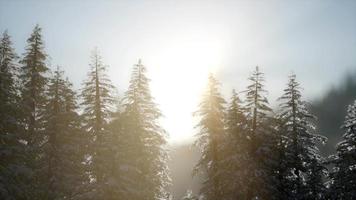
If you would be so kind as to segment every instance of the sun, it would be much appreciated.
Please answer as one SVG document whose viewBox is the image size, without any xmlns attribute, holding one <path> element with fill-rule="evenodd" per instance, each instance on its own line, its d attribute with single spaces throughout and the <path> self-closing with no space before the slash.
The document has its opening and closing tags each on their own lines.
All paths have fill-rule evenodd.
<svg viewBox="0 0 356 200">
<path fill-rule="evenodd" d="M 208 74 L 217 72 L 222 63 L 223 48 L 220 41 L 216 38 L 201 34 L 192 34 L 198 37 L 181 37 L 169 38 L 168 42 L 164 45 L 158 46 L 150 53 L 148 64 L 148 68 L 149 74 L 152 80 L 151 84 L 152 92 L 164 116 L 162 119 L 162 124 L 169 134 L 168 142 L 177 143 L 193 140 L 195 120 L 192 114 L 197 108 L 201 96 L 207 82 Z"/>
</svg>

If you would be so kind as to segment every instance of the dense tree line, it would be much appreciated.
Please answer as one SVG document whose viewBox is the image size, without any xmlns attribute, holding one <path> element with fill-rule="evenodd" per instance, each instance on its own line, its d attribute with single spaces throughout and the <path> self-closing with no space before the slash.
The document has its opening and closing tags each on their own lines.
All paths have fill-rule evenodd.
<svg viewBox="0 0 356 200">
<path fill-rule="evenodd" d="M 167 156 L 166 147 L 166 133 L 158 122 L 161 115 L 151 95 L 145 66 L 139 61 L 133 68 L 129 89 L 125 94 L 120 107 L 115 94 L 115 89 L 108 78 L 105 65 L 97 49 L 92 52 L 88 76 L 79 93 L 74 90 L 72 84 L 58 66 L 54 71 L 50 70 L 40 27 L 37 25 L 28 39 L 25 51 L 21 58 L 15 53 L 10 37 L 6 31 L 1 35 L 0 50 L 0 193 L 0 199 L 9 200 L 46 200 L 65 199 L 140 200 L 165 199 L 169 198 L 168 187 L 170 182 L 166 165 Z"/>
<path fill-rule="evenodd" d="M 195 171 L 204 173 L 206 177 L 199 197 L 209 200 L 224 199 L 228 200 L 239 199 L 243 200 L 258 199 L 352 199 L 356 198 L 355 172 L 356 168 L 356 104 L 350 105 L 343 127 L 345 131 L 344 140 L 337 145 L 337 154 L 327 158 L 321 157 L 318 145 L 326 142 L 327 138 L 316 132 L 315 123 L 317 119 L 309 111 L 310 105 L 302 99 L 301 89 L 295 74 L 291 74 L 282 95 L 278 100 L 280 103 L 277 109 L 272 110 L 269 105 L 264 88 L 264 75 L 257 66 L 248 79 L 250 83 L 245 91 L 240 92 L 246 96 L 242 101 L 238 93 L 233 89 L 230 102 L 226 103 L 219 91 L 220 83 L 210 74 L 209 83 L 198 110 L 196 113 L 200 120 L 197 126 L 198 131 L 196 143 L 200 148 L 202 153 L 200 161 L 196 166 Z M 184 199 L 192 199 L 196 198 L 189 194 Z"/>
<path fill-rule="evenodd" d="M 159 123 L 161 113 L 154 101 L 149 88 L 150 79 L 146 76 L 146 68 L 140 60 L 133 67 L 128 90 L 120 101 L 115 94 L 115 89 L 107 75 L 107 67 L 96 48 L 92 53 L 87 78 L 80 91 L 74 91 L 72 84 L 59 67 L 52 71 L 49 65 L 40 27 L 37 25 L 28 39 L 24 54 L 20 56 L 15 53 L 9 34 L 5 31 L 1 36 L 0 47 L 0 199 L 9 200 L 55 200 L 59 199 L 128 200 L 156 200 L 171 199 L 169 192 L 170 179 L 166 163 L 168 159 L 166 133 Z M 343 128 L 345 132 L 343 139 L 337 146 L 337 153 L 327 158 L 321 156 L 317 144 L 326 142 L 326 138 L 316 131 L 315 123 L 317 119 L 310 113 L 308 103 L 303 100 L 300 86 L 294 74 L 290 76 L 282 95 L 279 99 L 280 105 L 275 111 L 270 107 L 264 87 L 264 75 L 257 66 L 248 79 L 250 83 L 245 91 L 238 93 L 233 89 L 230 101 L 226 101 L 220 91 L 220 83 L 211 73 L 207 88 L 195 114 L 200 120 L 196 127 L 198 131 L 196 143 L 201 149 L 202 157 L 194 169 L 194 173 L 203 173 L 205 178 L 199 199 L 190 192 L 182 199 L 228 200 L 273 199 L 356 199 L 356 102 L 349 106 Z M 241 98 L 239 94 L 244 94 L 245 98 Z"/>
</svg>

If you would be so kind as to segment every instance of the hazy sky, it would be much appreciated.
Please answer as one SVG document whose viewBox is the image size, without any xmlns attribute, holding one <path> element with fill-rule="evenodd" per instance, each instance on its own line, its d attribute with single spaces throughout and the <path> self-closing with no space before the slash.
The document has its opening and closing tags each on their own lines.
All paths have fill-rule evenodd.
<svg viewBox="0 0 356 200">
<path fill-rule="evenodd" d="M 295 72 L 304 89 L 305 96 L 310 99 L 315 98 L 332 85 L 337 83 L 345 73 L 356 69 L 356 0 L 341 0 L 337 1 L 319 0 L 272 1 L 266 0 L 224 1 L 192 0 L 188 1 L 180 0 L 113 1 L 66 0 L 58 1 L 0 0 L 0 31 L 8 29 L 19 55 L 23 52 L 26 40 L 37 22 L 42 28 L 47 51 L 51 58 L 49 63 L 54 67 L 60 64 L 78 89 L 88 70 L 89 54 L 96 45 L 101 52 L 105 63 L 110 66 L 109 73 L 120 94 L 126 90 L 132 65 L 141 57 L 148 68 L 152 81 L 152 90 L 166 117 L 162 123 L 175 139 L 188 139 L 192 131 L 192 113 L 196 107 L 199 95 L 209 70 L 215 72 L 222 83 L 225 95 L 234 87 L 241 91 L 246 85 L 246 78 L 257 64 L 266 73 L 267 87 L 270 93 L 270 101 L 274 102 L 281 92 L 291 71 Z"/>
</svg>

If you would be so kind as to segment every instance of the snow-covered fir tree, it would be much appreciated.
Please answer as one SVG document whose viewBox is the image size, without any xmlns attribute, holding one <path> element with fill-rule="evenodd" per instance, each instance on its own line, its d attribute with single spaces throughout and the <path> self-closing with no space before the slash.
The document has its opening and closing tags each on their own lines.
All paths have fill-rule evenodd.
<svg viewBox="0 0 356 200">
<path fill-rule="evenodd" d="M 42 154 L 41 147 L 44 142 L 44 124 L 43 113 L 46 102 L 46 95 L 45 93 L 48 81 L 47 74 L 49 70 L 46 64 L 47 55 L 44 50 L 44 44 L 42 39 L 41 28 L 37 25 L 36 25 L 30 37 L 28 38 L 25 52 L 21 61 L 20 75 L 21 83 L 21 101 L 23 116 L 23 121 L 25 129 L 24 135 L 24 139 L 26 142 L 26 163 L 33 171 L 31 182 L 28 186 L 32 188 L 28 191 L 32 194 L 25 194 L 29 197 L 34 198 L 42 198 L 36 195 L 38 195 L 46 189 L 40 187 L 39 179 L 38 176 L 42 173 L 41 168 L 41 163 L 38 161 Z"/>
<path fill-rule="evenodd" d="M 25 199 L 24 191 L 27 186 L 24 181 L 29 175 L 29 171 L 26 167 L 24 162 L 24 153 L 25 147 L 24 143 L 20 142 L 22 135 L 21 136 L 22 130 L 20 125 L 21 117 L 21 113 L 17 80 L 17 74 L 18 68 L 17 61 L 18 57 L 13 48 L 10 37 L 6 30 L 0 38 L 0 156 L 0 199 L 6 199 L 10 200 L 19 199 Z"/>
<path fill-rule="evenodd" d="M 275 156 L 275 149 L 277 137 L 271 125 L 272 120 L 270 115 L 272 110 L 269 106 L 268 100 L 265 96 L 267 92 L 264 88 L 264 75 L 257 66 L 249 78 L 250 83 L 245 92 L 246 96 L 245 105 L 248 129 L 249 146 L 247 150 L 249 155 L 249 161 L 247 166 L 250 170 L 246 183 L 247 189 L 247 199 L 258 198 L 264 198 L 271 199 L 275 190 L 277 190 L 273 183 L 275 180 L 274 174 L 275 168 L 274 164 L 276 159 Z"/>
<path fill-rule="evenodd" d="M 315 117 L 309 113 L 306 102 L 302 100 L 299 83 L 296 81 L 296 77 L 293 73 L 289 78 L 289 81 L 283 95 L 278 99 L 281 101 L 280 112 L 278 115 L 278 119 L 281 124 L 279 128 L 284 139 L 282 142 L 283 143 L 284 153 L 282 156 L 283 171 L 284 199 L 323 199 L 322 193 L 324 192 L 323 179 L 323 175 L 326 171 L 322 164 L 323 161 L 316 143 L 325 139 L 322 136 L 315 133 L 315 128 L 313 121 Z"/>
<path fill-rule="evenodd" d="M 291 75 L 286 89 L 284 89 L 284 95 L 277 100 L 281 101 L 279 113 L 277 114 L 277 118 L 279 123 L 277 128 L 280 135 L 279 152 L 279 166 L 278 171 L 281 194 L 280 192 L 281 198 L 292 199 L 298 199 L 298 196 L 305 186 L 304 185 L 304 180 L 301 174 L 304 168 L 301 166 L 303 163 L 299 158 L 297 148 L 298 150 L 298 140 L 297 123 L 299 120 L 300 105 L 303 105 L 303 109 L 304 111 L 304 106 L 301 100 L 301 95 L 299 85 L 296 81 L 294 75 Z"/>
<path fill-rule="evenodd" d="M 118 189 L 113 187 L 109 180 L 111 176 L 110 174 L 112 166 L 111 161 L 113 153 L 111 149 L 111 136 L 107 126 L 112 114 L 112 107 L 115 103 L 115 99 L 113 96 L 114 88 L 106 73 L 106 67 L 103 63 L 97 49 L 92 52 L 91 58 L 90 69 L 81 94 L 82 100 L 81 104 L 84 108 L 82 116 L 84 121 L 84 127 L 90 138 L 89 145 L 90 174 L 92 181 L 93 191 L 89 194 L 91 199 L 109 199 L 107 200 L 116 199 L 112 195 L 112 191 Z"/>
<path fill-rule="evenodd" d="M 225 131 L 224 119 L 225 115 L 224 107 L 225 101 L 219 91 L 219 83 L 212 74 L 210 74 L 207 88 L 199 105 L 199 109 L 194 113 L 200 120 L 196 127 L 198 129 L 196 145 L 200 147 L 202 155 L 198 163 L 195 168 L 195 173 L 201 171 L 205 174 L 206 178 L 200 193 L 208 200 L 212 200 L 221 199 L 222 192 L 221 183 L 221 172 L 220 163 L 222 159 L 221 154 L 221 149 Z"/>
<path fill-rule="evenodd" d="M 54 72 L 54 76 L 50 79 L 47 94 L 48 99 L 44 113 L 45 123 L 45 142 L 43 146 L 43 156 L 40 158 L 42 163 L 41 168 L 42 173 L 40 179 L 45 189 L 42 199 L 78 199 L 87 189 L 87 185 L 89 182 L 89 178 L 86 173 L 85 158 L 85 147 L 88 142 L 85 132 L 81 128 L 81 118 L 77 111 L 78 108 L 76 95 L 72 88 L 72 84 L 63 77 L 63 72 L 58 69 Z"/>
<path fill-rule="evenodd" d="M 354 103 L 348 106 L 347 113 L 344 123 L 342 127 L 345 131 L 342 142 L 338 143 L 336 148 L 337 152 L 336 155 L 332 156 L 331 164 L 334 165 L 332 170 L 330 174 L 330 180 L 329 187 L 328 198 L 333 199 L 356 199 L 356 194 L 355 190 L 356 186 L 356 100 Z"/>
<path fill-rule="evenodd" d="M 249 141 L 247 137 L 247 123 L 242 106 L 242 103 L 237 93 L 233 89 L 231 99 L 229 105 L 227 109 L 226 122 L 226 135 L 223 140 L 222 151 L 223 158 L 222 159 L 220 168 L 223 168 L 223 179 L 221 183 L 222 191 L 222 198 L 227 200 L 230 199 L 242 199 L 246 198 L 247 188 L 245 182 L 249 177 L 246 176 L 249 170 L 247 167 L 249 155 L 247 150 L 248 148 Z"/>
<path fill-rule="evenodd" d="M 134 65 L 128 90 L 125 94 L 123 100 L 123 106 L 122 121 L 123 125 L 120 145 L 122 147 L 121 151 L 122 157 L 121 167 L 124 172 L 124 178 L 127 184 L 133 184 L 134 186 L 126 189 L 129 191 L 127 199 L 138 200 L 157 200 L 166 199 L 169 195 L 167 191 L 170 180 L 166 163 L 168 155 L 166 149 L 166 131 L 160 126 L 159 121 L 161 113 L 154 101 L 149 88 L 149 79 L 146 74 L 146 68 L 140 61 Z"/>
</svg>

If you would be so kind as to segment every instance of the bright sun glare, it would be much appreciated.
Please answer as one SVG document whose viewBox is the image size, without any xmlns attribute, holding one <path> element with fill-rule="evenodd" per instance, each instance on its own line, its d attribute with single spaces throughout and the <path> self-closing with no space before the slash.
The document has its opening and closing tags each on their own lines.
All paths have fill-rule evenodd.
<svg viewBox="0 0 356 200">
<path fill-rule="evenodd" d="M 158 47 L 151 52 L 148 59 L 150 75 L 152 82 L 152 91 L 164 115 L 162 120 L 162 124 L 169 134 L 169 142 L 177 143 L 191 140 L 194 135 L 194 130 L 195 120 L 192 114 L 197 108 L 201 96 L 206 85 L 209 72 L 215 73 L 220 68 L 223 53 L 222 43 L 217 38 L 201 35 L 203 34 L 193 34 L 198 37 L 182 37 L 168 38 L 166 44 L 163 40 L 163 45 Z"/>
</svg>

